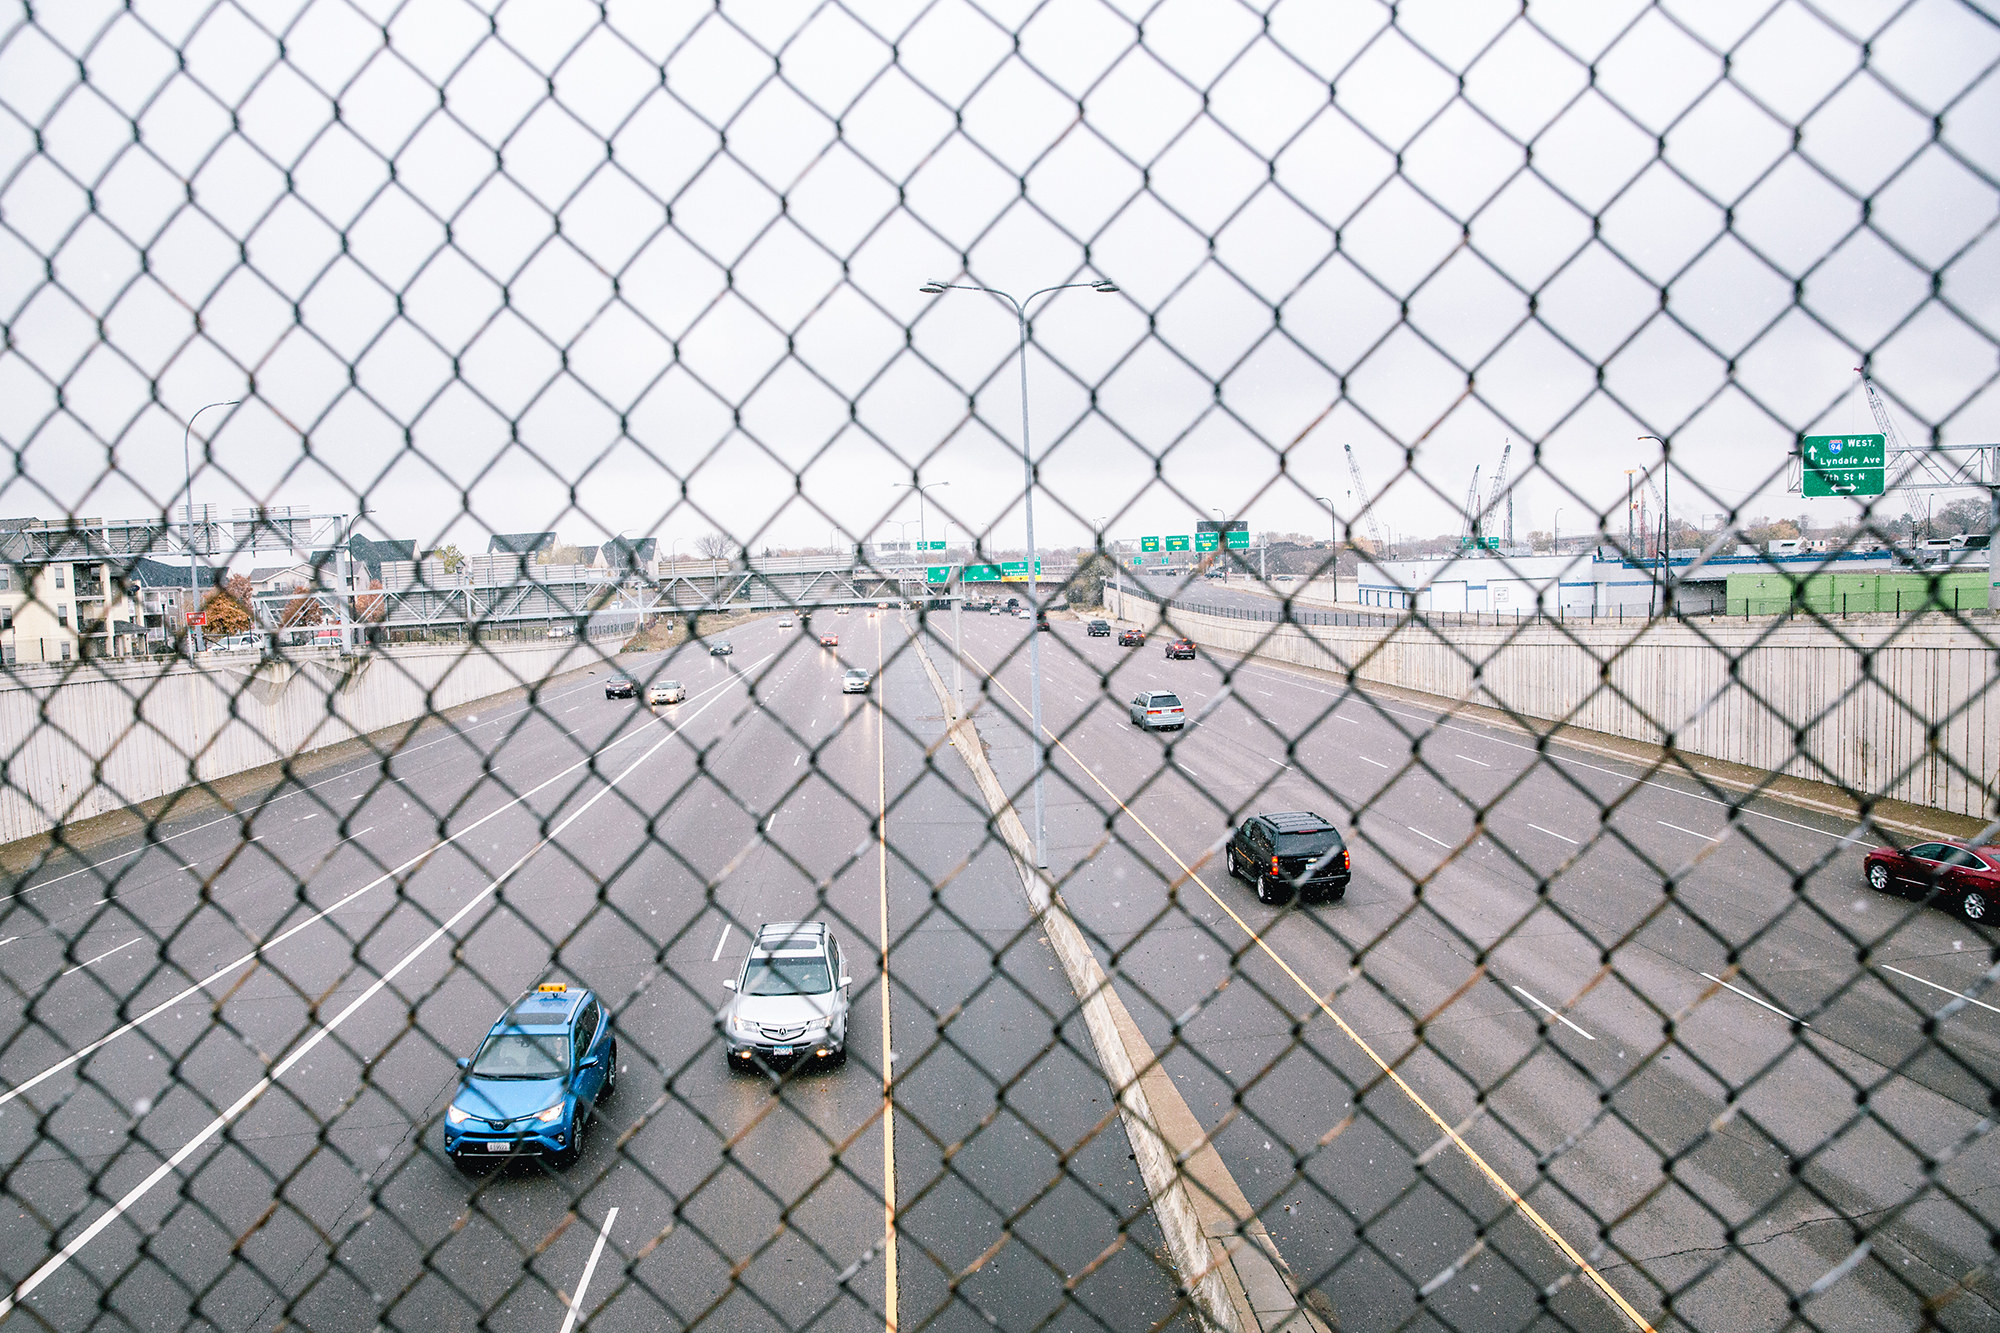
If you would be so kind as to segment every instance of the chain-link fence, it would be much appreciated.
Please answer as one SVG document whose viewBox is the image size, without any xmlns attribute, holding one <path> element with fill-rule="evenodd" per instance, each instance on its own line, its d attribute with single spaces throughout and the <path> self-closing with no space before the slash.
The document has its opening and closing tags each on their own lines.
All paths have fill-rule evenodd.
<svg viewBox="0 0 2000 1333">
<path fill-rule="evenodd" d="M 1990 537 L 2000 484 L 2000 19 L 1972 0 L 1880 5 L 887 4 L 79 2 L 17 7 L 0 24 L 0 426 L 11 464 L 0 531 L 0 930 L 4 1321 L 45 1328 L 1971 1329 L 1995 1327 L 2000 734 Z"/>
</svg>

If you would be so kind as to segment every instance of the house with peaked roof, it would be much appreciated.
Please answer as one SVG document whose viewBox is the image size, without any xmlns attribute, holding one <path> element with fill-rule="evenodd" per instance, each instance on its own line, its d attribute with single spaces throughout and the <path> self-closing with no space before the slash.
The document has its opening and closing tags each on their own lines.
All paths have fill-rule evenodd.
<svg viewBox="0 0 2000 1333">
<path fill-rule="evenodd" d="M 557 534 L 552 531 L 506 534 L 494 534 L 489 541 L 488 553 L 508 553 L 526 555 L 536 554 L 557 545 Z"/>
</svg>

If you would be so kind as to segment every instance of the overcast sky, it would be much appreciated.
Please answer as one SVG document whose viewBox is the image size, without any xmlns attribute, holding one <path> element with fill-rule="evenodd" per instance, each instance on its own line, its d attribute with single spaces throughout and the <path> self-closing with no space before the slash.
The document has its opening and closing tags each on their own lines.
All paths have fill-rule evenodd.
<svg viewBox="0 0 2000 1333">
<path fill-rule="evenodd" d="M 1358 509 L 1341 446 L 1353 444 L 1384 521 L 1402 532 L 1449 530 L 1471 474 L 1513 440 L 1517 527 L 1621 525 L 1626 469 L 1659 462 L 1648 433 L 1673 440 L 1675 512 L 1853 516 L 1855 503 L 1786 496 L 1782 461 L 1797 432 L 1873 430 L 1853 369 L 1867 352 L 1910 440 L 2000 441 L 2000 22 L 1962 0 L 1762 5 L 1736 0 L 1407 3 L 1354 0 L 815 4 L 415 0 L 245 0 L 232 4 L 63 0 L 6 16 L 0 65 L 0 439 L 15 457 L 0 515 L 132 516 L 182 502 L 181 423 L 204 402 L 248 397 L 216 430 L 197 501 L 370 511 L 364 531 L 431 542 L 554 527 L 576 541 L 630 529 L 672 540 L 720 527 L 754 546 L 821 543 L 917 513 L 891 486 L 919 474 L 957 527 L 1020 543 L 1019 394 L 1012 313 L 989 296 L 917 292 L 932 277 L 1014 290 L 1109 277 L 1121 293 L 1065 292 L 1037 308 L 1029 376 L 1044 541 L 1186 531 L 1213 506 L 1258 528 L 1327 530 L 1319 495 Z"/>
</svg>

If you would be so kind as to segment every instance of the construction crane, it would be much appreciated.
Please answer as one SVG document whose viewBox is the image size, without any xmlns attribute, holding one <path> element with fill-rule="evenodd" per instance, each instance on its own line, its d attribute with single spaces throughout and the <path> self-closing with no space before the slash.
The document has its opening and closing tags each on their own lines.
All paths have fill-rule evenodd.
<svg viewBox="0 0 2000 1333">
<path fill-rule="evenodd" d="M 1480 467 L 1475 465 L 1468 491 L 1463 507 L 1463 520 L 1459 544 L 1461 549 L 1473 549 L 1478 543 L 1480 528 L 1478 512 Z"/>
<path fill-rule="evenodd" d="M 1373 497 L 1366 487 L 1353 447 L 1349 443 L 1345 448 L 1353 491 L 1377 559 L 1387 558 L 1387 548 L 1373 508 Z"/>
<path fill-rule="evenodd" d="M 1857 371 L 1861 374 L 1865 395 L 1872 414 L 1885 441 L 1885 450 L 1889 453 L 1901 452 L 1906 448 L 1884 401 L 1865 369 L 1857 367 Z"/>
<path fill-rule="evenodd" d="M 1503 454 L 1493 479 L 1489 499 L 1484 515 L 1487 526 L 1492 524 L 1494 515 L 1498 513 L 1503 497 L 1508 501 L 1508 518 L 1505 528 L 1505 539 L 1510 545 L 1513 539 L 1511 517 L 1511 496 L 1506 495 L 1506 489 L 1512 441 L 1508 441 L 1503 450 Z"/>
</svg>

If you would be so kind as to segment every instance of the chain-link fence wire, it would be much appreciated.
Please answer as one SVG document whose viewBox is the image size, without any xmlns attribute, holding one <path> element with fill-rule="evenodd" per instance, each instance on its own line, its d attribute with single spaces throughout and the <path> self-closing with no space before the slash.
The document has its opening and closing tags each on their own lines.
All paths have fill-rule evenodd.
<svg viewBox="0 0 2000 1333">
<path fill-rule="evenodd" d="M 1994 805 L 1992 620 L 1957 596 L 1978 544 L 1923 572 L 1923 611 L 1836 602 L 1816 583 L 1917 539 L 1891 500 L 1858 499 L 1755 616 L 1693 597 L 1782 488 L 1792 447 L 1857 420 L 1856 361 L 1933 447 L 1992 438 L 1997 26 L 1980 6 L 1248 7 L 382 5 L 311 3 L 20 7 L 0 38 L 6 407 L 9 867 L 0 970 L 18 1007 L 4 1038 L 8 1316 L 40 1326 L 1155 1327 L 1237 1317 L 1200 1301 L 1104 1079 L 1105 1050 L 1016 877 L 1046 785 L 1051 881 L 1113 979 L 1130 1053 L 1187 1101 L 1191 1133 L 1149 1102 L 1198 1210 L 1279 1253 L 1312 1318 L 1351 1327 L 1982 1327 L 1992 1310 L 1993 942 L 1975 912 Z M 553 978 L 602 999 L 614 1084 L 543 1155 L 460 1180 L 444 1147 L 464 1057 L 525 990 Z M 855 973 L 845 1070 L 728 1060 L 717 983 L 779 911 L 829 923 Z M 942 610 L 918 565 L 1021 561 L 1020 446 L 1032 450 L 1047 584 L 958 582 L 1087 609 L 1110 564 L 1117 628 L 1187 635 L 1196 661 L 1161 677 L 1059 616 L 1050 632 Z M 1355 878 L 1344 902 L 1294 901 L 1230 839 L 1258 811 L 1311 807 L 1344 831 Z M 1134 571 L 1135 535 L 1227 512 L 1305 528 L 1331 514 L 1335 542 Z M 919 282 L 1010 285 L 1115 283 L 1033 304 L 1019 371 L 1006 311 Z M 1377 525 L 1460 527 L 1463 540 L 1397 586 Z M 1728 696 L 1735 733 L 1781 724 L 1784 752 L 1758 760 L 1689 741 Z M 1605 479 L 1631 458 L 1633 495 L 1657 484 L 1712 522 L 1636 521 Z M 1902 896 L 1858 890 L 1864 848 L 1931 846 L 1953 832 L 1974 850 L 1885 864 Z M 1521 651 L 1582 689 L 1539 710 L 1497 681 Z M 877 546 L 899 482 L 958 481 L 918 497 L 922 550 Z M 1146 687 L 1185 690 L 1190 730 L 1116 730 Z M 1526 617 L 1442 600 L 1478 577 L 1526 588 Z M 1519 501 L 1557 507 L 1550 541 L 1490 542 Z M 1684 701 L 1666 632 L 1724 672 Z M 193 658 L 190 610 L 248 641 Z M 613 675 L 630 675 L 641 713 L 593 711 Z M 1034 440 L 1020 440 L 1014 376 L 1034 385 Z"/>
</svg>

